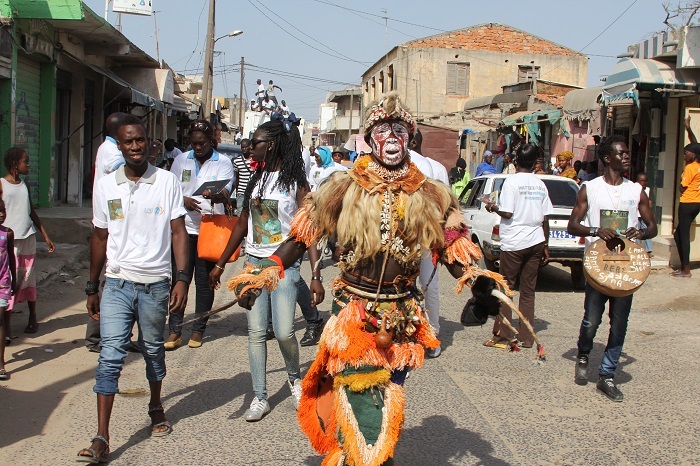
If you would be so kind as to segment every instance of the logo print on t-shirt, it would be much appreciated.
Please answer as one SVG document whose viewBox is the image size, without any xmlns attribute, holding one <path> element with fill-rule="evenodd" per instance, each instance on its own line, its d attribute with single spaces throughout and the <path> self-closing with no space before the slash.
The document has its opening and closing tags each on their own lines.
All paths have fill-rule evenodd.
<svg viewBox="0 0 700 466">
<path fill-rule="evenodd" d="M 108 201 L 108 205 L 109 219 L 113 221 L 124 219 L 124 216 L 122 207 L 122 203 L 121 199 L 113 199 Z"/>
<path fill-rule="evenodd" d="M 251 203 L 251 211 L 253 231 L 253 243 L 263 245 L 280 243 L 283 239 L 282 232 L 282 225 L 279 219 L 278 204 L 277 200 L 264 199 L 258 203 Z"/>
</svg>

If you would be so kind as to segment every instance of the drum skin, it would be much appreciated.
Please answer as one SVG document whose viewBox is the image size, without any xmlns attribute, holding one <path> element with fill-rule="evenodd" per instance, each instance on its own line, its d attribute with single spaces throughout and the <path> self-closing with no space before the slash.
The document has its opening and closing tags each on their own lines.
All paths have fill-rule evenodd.
<svg viewBox="0 0 700 466">
<path fill-rule="evenodd" d="M 585 252 L 583 264 L 584 275 L 588 283 L 598 291 L 608 296 L 617 297 L 624 297 L 632 294 L 641 287 L 648 277 L 651 269 L 649 256 L 643 247 L 625 238 L 615 238 L 607 242 L 600 239 L 593 242 Z"/>
</svg>

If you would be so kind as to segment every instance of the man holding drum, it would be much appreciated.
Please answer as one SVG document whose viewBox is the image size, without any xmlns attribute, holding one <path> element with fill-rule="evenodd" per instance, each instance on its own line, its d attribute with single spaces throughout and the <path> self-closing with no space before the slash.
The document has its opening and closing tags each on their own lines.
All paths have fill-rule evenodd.
<svg viewBox="0 0 700 466">
<path fill-rule="evenodd" d="M 580 190 L 568 224 L 568 232 L 574 235 L 586 237 L 586 250 L 597 237 L 607 242 L 619 236 L 623 236 L 630 240 L 645 240 L 657 235 L 657 226 L 646 195 L 639 184 L 623 178 L 622 174 L 629 171 L 631 160 L 630 152 L 621 136 L 612 136 L 602 140 L 598 149 L 598 156 L 605 165 L 604 175 L 593 180 L 584 182 Z M 609 302 L 609 311 L 611 326 L 606 347 L 599 370 L 597 389 L 613 401 L 623 402 L 623 395 L 613 380 L 625 339 L 633 295 L 617 297 L 612 283 L 609 295 L 599 291 L 588 282 L 585 286 L 584 316 L 580 327 L 575 382 L 581 385 L 586 385 L 589 355 L 596 332 L 602 320 L 606 302 Z M 648 227 L 639 229 L 638 218 L 642 219 Z"/>
</svg>

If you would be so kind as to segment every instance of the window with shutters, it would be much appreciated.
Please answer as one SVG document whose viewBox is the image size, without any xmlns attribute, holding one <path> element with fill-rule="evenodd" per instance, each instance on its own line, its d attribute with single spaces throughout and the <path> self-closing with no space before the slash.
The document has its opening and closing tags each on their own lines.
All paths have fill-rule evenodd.
<svg viewBox="0 0 700 466">
<path fill-rule="evenodd" d="M 540 79 L 540 66 L 522 65 L 518 65 L 518 82 L 520 83 L 532 81 L 534 79 Z"/>
<path fill-rule="evenodd" d="M 469 78 L 470 64 L 463 62 L 447 62 L 447 72 L 446 95 L 468 95 L 469 91 Z"/>
</svg>

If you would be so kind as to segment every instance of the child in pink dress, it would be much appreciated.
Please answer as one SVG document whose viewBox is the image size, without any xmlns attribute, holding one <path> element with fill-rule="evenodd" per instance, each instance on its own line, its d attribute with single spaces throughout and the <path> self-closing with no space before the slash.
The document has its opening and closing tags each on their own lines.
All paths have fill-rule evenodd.
<svg viewBox="0 0 700 466">
<path fill-rule="evenodd" d="M 0 225 L 0 311 L 3 315 L 3 319 L 0 319 L 0 381 L 9 380 L 9 375 L 6 371 L 4 354 L 5 348 L 6 327 L 9 327 L 10 317 L 10 311 L 8 303 L 16 288 L 15 275 L 14 234 L 12 230 L 4 226 Z M 4 201 L 0 199 L 0 224 L 4 223 L 6 216 L 6 211 Z"/>
</svg>

